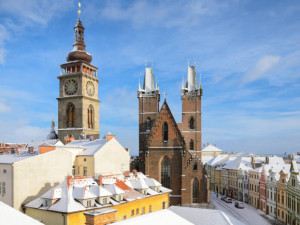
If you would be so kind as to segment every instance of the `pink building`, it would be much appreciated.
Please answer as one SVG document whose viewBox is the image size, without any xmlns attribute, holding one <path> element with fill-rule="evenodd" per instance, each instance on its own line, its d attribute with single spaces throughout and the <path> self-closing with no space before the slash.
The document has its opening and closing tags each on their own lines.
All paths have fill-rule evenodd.
<svg viewBox="0 0 300 225">
<path fill-rule="evenodd" d="M 259 194 L 260 192 L 260 200 L 259 207 L 262 211 L 266 213 L 267 203 L 266 189 L 267 177 L 264 165 L 261 173 L 261 175 L 259 189 L 260 189 Z"/>
</svg>

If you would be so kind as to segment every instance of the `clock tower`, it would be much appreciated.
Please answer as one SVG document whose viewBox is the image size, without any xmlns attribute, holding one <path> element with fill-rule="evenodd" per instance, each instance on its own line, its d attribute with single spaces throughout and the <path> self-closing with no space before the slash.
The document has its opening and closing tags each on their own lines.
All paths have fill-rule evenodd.
<svg viewBox="0 0 300 225">
<path fill-rule="evenodd" d="M 98 86 L 99 80 L 97 76 L 97 72 L 98 68 L 90 64 L 92 60 L 92 56 L 86 52 L 84 38 L 84 28 L 79 17 L 74 29 L 75 33 L 75 38 L 73 46 L 73 50 L 68 53 L 67 62 L 61 65 L 61 71 L 58 77 L 59 81 L 59 97 L 57 98 L 58 102 L 58 138 L 64 143 L 66 137 L 73 137 L 76 139 L 95 138 L 93 139 L 99 138 L 99 105 L 100 101 L 98 98 Z"/>
</svg>

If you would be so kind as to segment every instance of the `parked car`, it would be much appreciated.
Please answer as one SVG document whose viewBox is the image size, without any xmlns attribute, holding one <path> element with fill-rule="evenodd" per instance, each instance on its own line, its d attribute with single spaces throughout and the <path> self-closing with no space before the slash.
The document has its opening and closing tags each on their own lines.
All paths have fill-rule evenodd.
<svg viewBox="0 0 300 225">
<path fill-rule="evenodd" d="M 244 208 L 244 203 L 242 202 L 235 202 L 235 207 L 238 208 Z"/>
<path fill-rule="evenodd" d="M 232 199 L 230 198 L 225 198 L 224 202 L 225 201 L 227 203 L 232 203 Z"/>
<path fill-rule="evenodd" d="M 220 200 L 226 201 L 224 200 L 228 197 L 224 196 L 220 198 L 222 199 Z"/>
</svg>

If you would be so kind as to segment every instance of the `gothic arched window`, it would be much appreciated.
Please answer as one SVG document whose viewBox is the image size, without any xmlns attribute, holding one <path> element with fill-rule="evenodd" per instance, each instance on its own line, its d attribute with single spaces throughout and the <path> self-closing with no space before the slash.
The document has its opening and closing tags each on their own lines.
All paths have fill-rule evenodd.
<svg viewBox="0 0 300 225">
<path fill-rule="evenodd" d="M 194 142 L 192 138 L 190 141 L 190 150 L 194 150 Z"/>
<path fill-rule="evenodd" d="M 161 183 L 163 187 L 170 188 L 170 163 L 169 159 L 165 156 L 161 162 Z"/>
<path fill-rule="evenodd" d="M 146 130 L 149 131 L 150 131 L 151 127 L 151 119 L 148 117 L 146 121 Z"/>
<path fill-rule="evenodd" d="M 90 105 L 87 110 L 89 111 L 87 111 L 88 115 L 88 122 L 87 120 L 88 124 L 88 128 L 93 129 L 94 127 L 94 110 L 92 105 Z"/>
<path fill-rule="evenodd" d="M 195 129 L 195 124 L 194 117 L 191 117 L 189 121 L 189 125 L 190 129 Z"/>
<path fill-rule="evenodd" d="M 70 103 L 69 103 L 67 107 L 67 127 L 75 127 L 75 108 L 74 104 Z"/>
<path fill-rule="evenodd" d="M 164 121 L 163 128 L 163 139 L 166 143 L 168 140 L 168 124 L 165 122 Z"/>
<path fill-rule="evenodd" d="M 193 183 L 193 193 L 192 191 L 193 195 L 193 203 L 198 203 L 199 189 L 199 182 L 197 178 L 194 178 Z"/>
</svg>

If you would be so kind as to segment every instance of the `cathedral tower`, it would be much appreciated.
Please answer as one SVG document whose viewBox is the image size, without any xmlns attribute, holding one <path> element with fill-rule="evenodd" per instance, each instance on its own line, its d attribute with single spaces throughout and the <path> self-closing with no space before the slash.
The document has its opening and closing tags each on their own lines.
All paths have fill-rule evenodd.
<svg viewBox="0 0 300 225">
<path fill-rule="evenodd" d="M 185 86 L 183 80 L 181 93 L 182 105 L 182 129 L 181 131 L 186 143 L 186 147 L 192 155 L 196 154 L 201 160 L 202 133 L 201 128 L 201 103 L 202 93 L 201 80 L 199 81 L 199 85 L 198 87 L 195 66 L 188 66 L 187 76 L 187 80 Z"/>
<path fill-rule="evenodd" d="M 58 137 L 63 143 L 66 136 L 68 136 L 77 139 L 90 138 L 88 137 L 99 138 L 99 111 L 98 86 L 99 80 L 97 77 L 97 67 L 90 64 L 92 60 L 92 56 L 86 52 L 84 38 L 84 28 L 79 17 L 74 29 L 75 33 L 75 38 L 73 46 L 73 50 L 68 53 L 67 62 L 61 65 L 61 72 L 58 77 L 59 81 L 59 97 L 57 98 L 58 102 Z"/>
<path fill-rule="evenodd" d="M 145 70 L 143 88 L 141 88 L 140 84 L 137 92 L 137 96 L 139 101 L 139 156 L 141 161 L 145 163 L 145 157 L 146 141 L 147 139 L 155 119 L 157 117 L 159 110 L 159 105 L 160 97 L 158 83 L 157 81 L 155 85 L 153 71 L 153 67 L 147 68 L 146 66 Z M 138 168 L 143 172 L 144 172 L 144 168 Z"/>
</svg>

